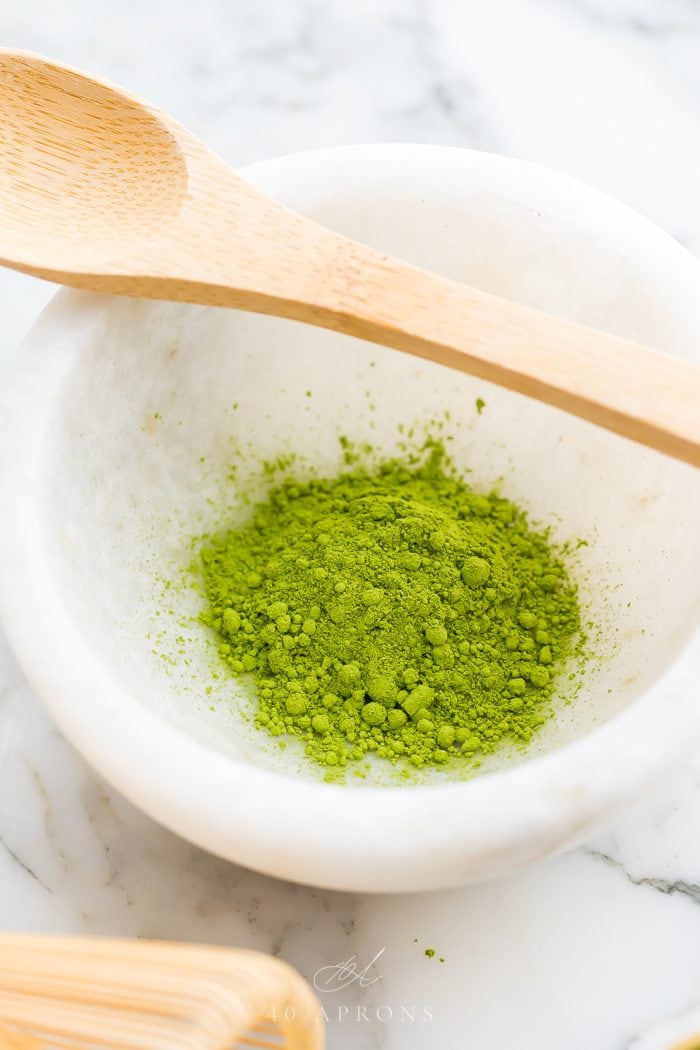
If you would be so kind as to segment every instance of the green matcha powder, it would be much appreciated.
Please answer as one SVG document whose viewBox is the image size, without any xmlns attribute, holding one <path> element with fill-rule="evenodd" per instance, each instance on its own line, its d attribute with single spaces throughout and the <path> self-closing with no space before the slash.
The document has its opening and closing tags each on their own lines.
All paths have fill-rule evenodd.
<svg viewBox="0 0 700 1050">
<path fill-rule="evenodd" d="M 208 605 L 203 619 L 218 634 L 220 656 L 235 676 L 252 676 L 258 699 L 256 725 L 277 737 L 290 734 L 303 740 L 309 758 L 327 767 L 344 767 L 372 752 L 384 759 L 421 768 L 457 760 L 474 762 L 505 740 L 526 744 L 549 713 L 556 669 L 578 642 L 580 622 L 577 593 L 546 533 L 529 527 L 525 513 L 505 498 L 477 494 L 456 477 L 441 445 L 431 445 L 417 466 L 391 460 L 373 471 L 355 468 L 334 478 L 280 483 L 254 511 L 247 525 L 208 539 L 200 555 Z"/>
</svg>

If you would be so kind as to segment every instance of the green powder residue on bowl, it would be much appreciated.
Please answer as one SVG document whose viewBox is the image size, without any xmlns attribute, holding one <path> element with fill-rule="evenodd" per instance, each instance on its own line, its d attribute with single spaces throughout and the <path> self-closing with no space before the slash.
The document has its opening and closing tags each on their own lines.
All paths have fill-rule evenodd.
<svg viewBox="0 0 700 1050">
<path fill-rule="evenodd" d="M 390 460 L 374 470 L 354 468 L 333 478 L 282 482 L 256 507 L 245 526 L 208 539 L 200 555 L 208 604 L 204 619 L 219 636 L 219 654 L 235 676 L 252 676 L 258 699 L 256 725 L 275 736 L 290 734 L 303 739 L 309 759 L 328 767 L 343 767 L 373 752 L 381 758 L 422 768 L 493 751 L 502 740 L 526 744 L 548 716 L 557 667 L 580 644 L 578 595 L 546 533 L 529 527 L 525 513 L 504 497 L 476 493 L 455 475 L 441 445 L 432 443 L 417 466 Z"/>
</svg>

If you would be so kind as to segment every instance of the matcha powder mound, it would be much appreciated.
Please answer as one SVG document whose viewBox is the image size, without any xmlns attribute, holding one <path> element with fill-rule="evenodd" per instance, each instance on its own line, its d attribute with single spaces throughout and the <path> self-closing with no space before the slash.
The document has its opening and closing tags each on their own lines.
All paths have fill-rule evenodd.
<svg viewBox="0 0 700 1050">
<path fill-rule="evenodd" d="M 504 498 L 477 494 L 453 476 L 442 446 L 432 445 L 418 466 L 389 461 L 373 472 L 354 469 L 335 478 L 279 484 L 255 510 L 246 526 L 207 540 L 201 556 L 208 606 L 203 618 L 219 635 L 219 654 L 236 676 L 251 675 L 259 697 L 256 724 L 275 736 L 291 734 L 304 740 L 308 757 L 325 766 L 342 767 L 373 752 L 384 759 L 424 767 L 492 751 L 501 740 L 527 743 L 546 717 L 553 690 L 553 670 L 574 646 L 580 624 L 576 591 L 544 532 L 532 531 L 522 510 Z"/>
</svg>

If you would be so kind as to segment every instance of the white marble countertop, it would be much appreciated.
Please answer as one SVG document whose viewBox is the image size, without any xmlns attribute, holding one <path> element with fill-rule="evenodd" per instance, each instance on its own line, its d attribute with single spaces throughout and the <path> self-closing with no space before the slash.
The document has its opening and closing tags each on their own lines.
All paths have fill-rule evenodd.
<svg viewBox="0 0 700 1050">
<path fill-rule="evenodd" d="M 0 928 L 162 937 L 251 946 L 282 955 L 308 975 L 356 955 L 360 970 L 382 952 L 369 973 L 382 980 L 323 997 L 330 1024 L 330 1048 L 472 1048 L 482 1050 L 656 1050 L 700 1028 L 700 755 L 607 832 L 578 851 L 499 882 L 441 894 L 389 898 L 332 894 L 271 880 L 212 858 L 154 825 L 94 778 L 48 720 L 0 638 Z M 463 145 L 509 153 L 565 170 L 633 204 L 700 255 L 700 4 L 695 0 L 222 0 L 127 0 L 108 6 L 89 0 L 27 0 L 0 9 L 1 42 L 51 54 L 114 79 L 167 108 L 234 164 L 321 145 L 360 141 L 405 140 Z M 0 271 L 3 318 L 0 363 L 4 364 L 53 289 L 23 276 Z"/>
</svg>

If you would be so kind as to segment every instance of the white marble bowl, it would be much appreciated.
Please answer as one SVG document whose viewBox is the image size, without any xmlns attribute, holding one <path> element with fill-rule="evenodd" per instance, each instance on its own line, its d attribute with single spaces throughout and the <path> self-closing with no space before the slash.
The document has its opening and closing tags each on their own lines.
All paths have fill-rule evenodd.
<svg viewBox="0 0 700 1050">
<path fill-rule="evenodd" d="M 6 380 L 0 408 L 0 606 L 8 636 L 31 682 L 68 738 L 104 777 L 150 815 L 200 846 L 266 873 L 328 887 L 367 891 L 421 890 L 494 876 L 573 844 L 662 774 L 700 739 L 699 644 L 691 638 L 698 615 L 700 473 L 532 401 L 393 352 L 287 322 L 224 311 L 105 298 L 65 291 L 58 294 L 27 337 Z M 221 495 L 231 461 L 243 458 L 238 483 L 260 462 L 294 446 L 315 470 L 332 471 L 339 465 L 338 431 L 394 452 L 399 422 L 432 421 L 448 409 L 454 459 L 486 490 L 496 481 L 560 539 L 587 539 L 572 562 L 592 630 L 592 658 L 581 694 L 561 710 L 526 756 L 505 753 L 486 763 L 481 775 L 460 783 L 439 772 L 419 786 L 397 787 L 381 764 L 366 782 L 332 785 L 250 725 L 251 698 L 235 680 L 212 677 L 212 651 L 203 629 L 183 619 L 198 612 L 197 594 L 162 582 L 180 577 L 191 556 L 190 537 L 221 523 Z M 493 291 L 693 357 L 700 345 L 700 267 L 679 245 L 631 210 L 563 176 L 496 156 L 442 148 L 393 145 L 343 148 L 283 158 L 248 169 L 250 178 L 294 208 L 401 257 Z M 474 409 L 477 396 L 487 401 L 482 416 Z"/>
</svg>

